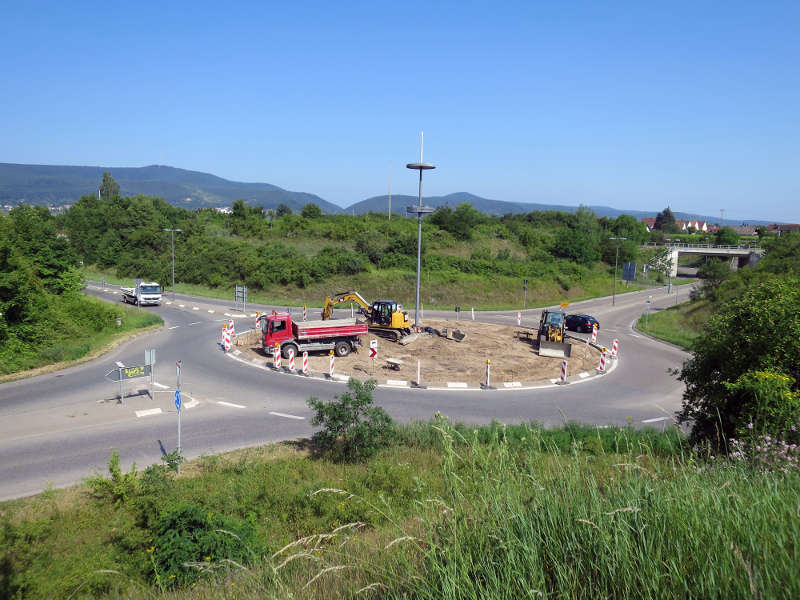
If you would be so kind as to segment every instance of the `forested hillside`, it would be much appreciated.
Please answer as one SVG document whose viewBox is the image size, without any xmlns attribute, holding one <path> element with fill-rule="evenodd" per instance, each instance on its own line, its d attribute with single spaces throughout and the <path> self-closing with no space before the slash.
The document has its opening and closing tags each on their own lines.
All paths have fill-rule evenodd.
<svg viewBox="0 0 800 600">
<path fill-rule="evenodd" d="M 228 215 L 209 209 L 191 211 L 174 207 L 159 199 L 141 196 L 130 198 L 116 196 L 105 199 L 85 195 L 60 219 L 74 249 L 86 264 L 122 277 L 155 279 L 166 285 L 171 281 L 170 237 L 163 228 L 181 228 L 175 239 L 175 275 L 178 282 L 228 290 L 239 283 L 278 301 L 314 305 L 329 293 L 355 288 L 369 297 L 390 297 L 409 304 L 414 295 L 417 243 L 416 220 L 373 213 L 362 215 L 324 215 L 316 205 L 308 204 L 296 215 L 286 205 L 272 212 L 237 201 Z M 605 220 L 584 209 L 574 214 L 548 211 L 491 218 L 464 203 L 455 208 L 441 207 L 423 222 L 423 302 L 427 305 L 519 306 L 523 279 L 529 279 L 529 303 L 558 301 L 610 291 L 615 244 L 609 237 L 627 237 L 620 245 L 620 262 L 637 259 L 639 244 L 649 238 L 642 223 L 627 215 Z"/>
<path fill-rule="evenodd" d="M 45 207 L 31 207 L 22 205 L 0 219 L 0 375 L 42 365 L 82 357 L 118 332 L 159 321 L 158 317 L 146 314 L 129 318 L 122 308 L 98 301 L 79 294 L 82 284 L 78 254 L 66 236 L 58 232 L 55 220 Z M 120 326 L 116 322 L 117 317 L 121 319 Z"/>
</svg>

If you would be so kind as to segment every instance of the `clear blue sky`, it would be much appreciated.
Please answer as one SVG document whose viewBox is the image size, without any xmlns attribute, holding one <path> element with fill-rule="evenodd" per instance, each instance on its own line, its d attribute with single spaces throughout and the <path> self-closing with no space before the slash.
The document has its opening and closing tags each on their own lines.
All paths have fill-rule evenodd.
<svg viewBox="0 0 800 600">
<path fill-rule="evenodd" d="M 668 205 L 674 210 L 737 219 L 765 219 L 800 222 L 800 2 L 547 2 L 506 2 L 220 3 L 163 1 L 156 3 L 63 2 L 6 4 L 0 24 L 0 162 L 117 166 L 162 164 L 209 172 L 232 180 L 269 182 L 287 189 L 310 192 L 343 206 L 387 191 L 391 166 L 394 193 L 416 194 L 416 178 L 404 165 L 419 158 L 419 131 L 425 130 L 425 158 L 439 167 L 425 176 L 425 195 L 466 191 L 489 198 L 510 201 L 608 205 L 623 209 L 658 210 Z"/>
</svg>

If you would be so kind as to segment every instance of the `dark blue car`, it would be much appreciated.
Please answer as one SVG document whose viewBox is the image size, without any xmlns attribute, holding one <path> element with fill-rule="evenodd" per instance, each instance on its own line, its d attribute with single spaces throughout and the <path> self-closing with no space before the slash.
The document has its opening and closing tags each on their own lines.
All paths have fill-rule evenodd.
<svg viewBox="0 0 800 600">
<path fill-rule="evenodd" d="M 571 314 L 566 317 L 565 325 L 567 329 L 579 332 L 591 332 L 596 324 L 599 330 L 599 323 L 593 316 L 582 314 Z"/>
</svg>

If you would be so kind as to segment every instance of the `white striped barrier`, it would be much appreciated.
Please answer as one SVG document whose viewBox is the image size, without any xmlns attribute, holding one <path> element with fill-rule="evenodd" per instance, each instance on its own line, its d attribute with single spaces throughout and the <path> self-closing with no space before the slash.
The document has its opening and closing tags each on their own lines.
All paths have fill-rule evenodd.
<svg viewBox="0 0 800 600">
<path fill-rule="evenodd" d="M 567 385 L 567 366 L 568 364 L 566 360 L 563 360 L 561 364 L 561 373 L 559 381 L 557 383 L 561 385 Z"/>
<path fill-rule="evenodd" d="M 618 356 L 618 351 L 619 341 L 618 339 L 614 339 L 611 350 L 610 358 L 613 360 L 617 360 Z"/>
<path fill-rule="evenodd" d="M 235 328 L 233 319 L 229 319 L 228 326 L 229 332 L 231 336 L 235 335 Z"/>
<path fill-rule="evenodd" d="M 231 333 L 227 328 L 224 333 L 224 338 L 223 345 L 225 352 L 226 352 L 230 351 L 231 347 Z"/>
<path fill-rule="evenodd" d="M 487 358 L 486 365 L 486 380 L 484 384 L 481 384 L 481 388 L 489 390 L 494 389 L 491 385 L 491 378 L 490 374 L 491 370 L 491 360 Z"/>
<path fill-rule="evenodd" d="M 227 323 L 223 322 L 222 327 L 220 345 L 224 348 L 226 332 L 227 328 Z"/>
<path fill-rule="evenodd" d="M 334 356 L 334 352 L 332 349 L 330 353 L 329 377 L 333 380 L 334 372 L 335 360 Z"/>
<path fill-rule="evenodd" d="M 598 331 L 598 326 L 595 324 L 592 331 L 591 342 L 592 344 L 596 344 Z"/>
<path fill-rule="evenodd" d="M 302 320 L 305 321 L 307 320 L 307 308 L 304 304 L 303 309 L 303 316 Z"/>
<path fill-rule="evenodd" d="M 280 347 L 276 344 L 273 350 L 273 365 L 275 369 L 281 369 L 281 354 Z"/>
<path fill-rule="evenodd" d="M 473 308 L 472 306 L 471 311 L 471 315 L 473 322 L 475 319 L 474 306 Z"/>
<path fill-rule="evenodd" d="M 255 329 L 258 329 L 260 324 L 260 319 L 261 317 L 260 312 L 258 312 L 256 313 L 255 324 Z"/>
<path fill-rule="evenodd" d="M 605 374 L 606 372 L 607 350 L 606 346 L 601 349 L 602 351 L 600 360 L 600 364 L 597 370 L 598 374 Z"/>
<path fill-rule="evenodd" d="M 302 372 L 304 375 L 308 375 L 309 371 L 308 360 L 308 352 L 304 350 L 302 358 Z"/>
<path fill-rule="evenodd" d="M 520 326 L 521 326 L 521 311 L 518 310 L 517 317 L 517 325 Z"/>
<path fill-rule="evenodd" d="M 289 371 L 294 373 L 295 369 L 295 351 L 293 348 L 289 348 L 288 352 L 289 354 Z"/>
</svg>

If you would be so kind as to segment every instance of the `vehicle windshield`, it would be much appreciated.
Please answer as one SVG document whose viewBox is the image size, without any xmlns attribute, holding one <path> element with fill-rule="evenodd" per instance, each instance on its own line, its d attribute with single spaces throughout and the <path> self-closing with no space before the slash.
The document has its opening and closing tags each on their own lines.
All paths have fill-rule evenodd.
<svg viewBox="0 0 800 600">
<path fill-rule="evenodd" d="M 545 323 L 548 325 L 559 326 L 563 323 L 564 317 L 563 313 L 551 312 L 553 313 L 548 313 Z"/>
<path fill-rule="evenodd" d="M 140 287 L 141 292 L 147 294 L 157 294 L 161 292 L 160 287 L 159 285 L 146 285 Z"/>
</svg>

